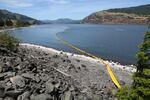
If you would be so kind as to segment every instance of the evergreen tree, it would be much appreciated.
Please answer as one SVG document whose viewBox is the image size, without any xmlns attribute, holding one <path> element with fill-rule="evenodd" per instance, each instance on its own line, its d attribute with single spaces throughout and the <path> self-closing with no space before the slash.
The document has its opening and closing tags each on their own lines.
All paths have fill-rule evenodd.
<svg viewBox="0 0 150 100">
<path fill-rule="evenodd" d="M 9 19 L 7 20 L 6 21 L 6 25 L 9 26 L 13 26 L 13 22 Z"/>
<path fill-rule="evenodd" d="M 134 81 L 133 86 L 130 88 L 124 88 L 117 93 L 117 96 L 119 100 L 150 100 L 150 29 L 148 29 L 148 30 L 145 34 L 144 39 L 142 43 L 142 44 L 139 45 L 140 50 L 137 54 L 138 61 L 137 64 L 138 64 L 137 67 L 137 71 L 134 75 L 133 77 Z"/>
<path fill-rule="evenodd" d="M 3 19 L 0 19 L 0 27 L 6 26 L 5 25 L 5 23 Z"/>
<path fill-rule="evenodd" d="M 139 46 L 140 50 L 138 54 L 137 55 L 138 61 L 137 72 L 135 74 L 134 79 L 134 83 L 133 88 L 137 91 L 138 97 L 139 97 L 143 99 L 148 100 L 150 99 L 150 30 L 148 30 L 145 34 L 144 40 L 142 44 Z"/>
</svg>

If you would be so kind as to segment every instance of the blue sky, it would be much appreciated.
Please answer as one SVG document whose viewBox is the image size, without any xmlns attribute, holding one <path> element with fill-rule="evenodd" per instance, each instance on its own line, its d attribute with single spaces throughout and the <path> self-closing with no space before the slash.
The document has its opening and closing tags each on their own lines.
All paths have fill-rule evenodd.
<svg viewBox="0 0 150 100">
<path fill-rule="evenodd" d="M 42 20 L 45 19 L 51 19 L 66 18 L 77 19 L 81 19 L 85 17 L 94 12 L 103 10 L 113 8 L 118 8 L 135 6 L 140 5 L 146 4 L 150 4 L 150 0 L 0 0 L 0 9 L 6 9 L 11 11 L 14 12 L 22 14 L 38 19 Z"/>
</svg>

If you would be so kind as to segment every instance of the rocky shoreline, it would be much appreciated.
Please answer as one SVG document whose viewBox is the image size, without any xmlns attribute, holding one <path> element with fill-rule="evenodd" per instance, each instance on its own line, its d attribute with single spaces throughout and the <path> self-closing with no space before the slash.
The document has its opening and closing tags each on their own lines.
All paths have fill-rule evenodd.
<svg viewBox="0 0 150 100">
<path fill-rule="evenodd" d="M 0 50 L 0 100 L 115 100 L 114 91 L 117 90 L 115 86 L 112 82 L 109 76 L 105 67 L 96 60 L 92 58 L 81 55 L 78 55 L 64 52 L 53 49 L 31 44 L 20 44 L 16 53 L 8 53 L 7 50 L 1 47 Z M 113 71 L 121 85 L 126 85 L 130 86 L 132 83 L 132 73 L 136 69 L 126 66 L 122 66 L 112 62 L 109 62 Z"/>
</svg>

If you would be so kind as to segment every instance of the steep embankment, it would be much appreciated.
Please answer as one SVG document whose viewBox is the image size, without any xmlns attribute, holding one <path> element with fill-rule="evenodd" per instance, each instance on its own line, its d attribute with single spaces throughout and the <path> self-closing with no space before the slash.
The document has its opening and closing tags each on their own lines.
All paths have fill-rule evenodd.
<svg viewBox="0 0 150 100">
<path fill-rule="evenodd" d="M 150 13 L 150 5 L 142 5 L 144 6 L 132 7 L 128 8 L 112 9 L 107 10 L 103 11 L 96 12 L 90 15 L 82 20 L 82 23 L 88 23 L 103 24 L 146 24 L 149 19 L 148 20 Z"/>
<path fill-rule="evenodd" d="M 0 27 L 4 27 L 17 26 L 23 26 L 35 24 L 39 24 L 41 22 L 37 20 L 24 15 L 19 14 L 10 12 L 11 11 L 4 10 L 0 10 Z"/>
</svg>

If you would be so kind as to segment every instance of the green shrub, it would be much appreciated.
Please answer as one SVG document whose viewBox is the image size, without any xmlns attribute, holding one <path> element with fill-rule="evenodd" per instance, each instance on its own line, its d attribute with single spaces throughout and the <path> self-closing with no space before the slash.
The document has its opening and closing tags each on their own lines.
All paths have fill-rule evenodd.
<svg viewBox="0 0 150 100">
<path fill-rule="evenodd" d="M 139 46 L 140 51 L 137 54 L 138 61 L 137 64 L 137 71 L 138 72 L 134 73 L 133 80 L 134 80 L 133 84 L 131 88 L 126 87 L 120 90 L 116 93 L 117 98 L 120 100 L 150 100 L 150 30 L 148 30 L 145 34 L 144 40 L 143 41 Z"/>
<path fill-rule="evenodd" d="M 116 94 L 117 99 L 118 97 L 118 100 L 131 100 L 129 98 L 131 97 L 129 96 L 131 91 L 128 87 L 124 86 L 126 87 L 123 87 L 120 91 L 119 89 L 117 93 Z"/>
<path fill-rule="evenodd" d="M 0 46 L 2 46 L 6 48 L 11 51 L 15 51 L 17 49 L 17 45 L 18 46 L 20 41 L 14 37 L 7 33 L 0 33 Z"/>
</svg>

